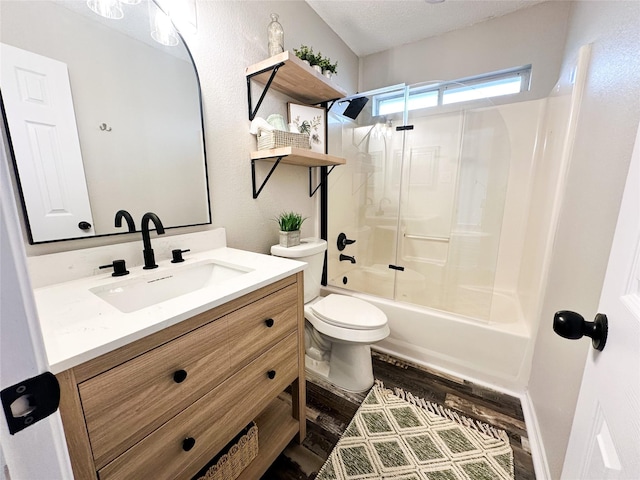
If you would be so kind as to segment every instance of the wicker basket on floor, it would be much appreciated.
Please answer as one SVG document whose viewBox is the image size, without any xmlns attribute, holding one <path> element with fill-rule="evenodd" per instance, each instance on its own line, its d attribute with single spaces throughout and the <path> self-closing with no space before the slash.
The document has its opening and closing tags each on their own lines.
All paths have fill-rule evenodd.
<svg viewBox="0 0 640 480">
<path fill-rule="evenodd" d="M 256 424 L 253 422 L 246 426 L 231 442 L 229 442 L 222 451 L 197 474 L 192 478 L 199 480 L 235 480 L 240 474 L 256 457 L 258 453 L 258 429 Z"/>
<path fill-rule="evenodd" d="M 310 140 L 308 134 L 293 133 L 280 130 L 259 130 L 257 138 L 258 146 L 258 150 L 273 149 L 283 147 L 293 147 L 305 149 L 311 149 Z"/>
</svg>

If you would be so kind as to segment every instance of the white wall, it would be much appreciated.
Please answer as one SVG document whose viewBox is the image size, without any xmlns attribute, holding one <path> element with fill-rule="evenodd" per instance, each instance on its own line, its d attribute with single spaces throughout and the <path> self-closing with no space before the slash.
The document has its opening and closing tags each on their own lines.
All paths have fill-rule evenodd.
<svg viewBox="0 0 640 480">
<path fill-rule="evenodd" d="M 413 84 L 428 81 L 453 80 L 495 71 L 531 64 L 533 73 L 530 92 L 523 96 L 524 100 L 546 97 L 557 81 L 559 68 L 562 61 L 562 48 L 565 38 L 565 29 L 570 2 L 561 1 L 543 3 L 500 17 L 468 27 L 364 57 L 361 62 L 360 92 L 400 83 Z"/>
<path fill-rule="evenodd" d="M 562 75 L 566 75 L 581 45 L 593 43 L 589 73 L 578 124 L 574 150 L 562 205 L 533 359 L 529 388 L 547 458 L 551 478 L 559 478 L 563 462 L 585 361 L 590 342 L 565 340 L 554 334 L 551 327 L 554 312 L 563 309 L 575 310 L 591 320 L 596 312 L 621 196 L 640 116 L 640 2 L 589 1 L 572 3 Z"/>
<path fill-rule="evenodd" d="M 358 58 L 304 1 L 211 1 L 203 0 L 197 2 L 198 16 L 198 32 L 184 37 L 194 57 L 200 78 L 203 96 L 205 132 L 213 227 L 224 226 L 227 231 L 229 246 L 265 253 L 278 241 L 277 225 L 272 219 L 283 210 L 295 209 L 310 219 L 303 224 L 302 235 L 314 235 L 317 218 L 315 197 L 310 199 L 308 193 L 308 168 L 280 165 L 257 200 L 252 199 L 249 152 L 256 149 L 255 137 L 248 133 L 247 94 L 244 72 L 246 67 L 268 57 L 267 42 L 267 26 L 272 12 L 278 13 L 285 32 L 285 48 L 291 50 L 303 43 L 311 46 L 340 63 L 336 83 L 351 93 L 357 89 Z M 26 246 L 28 256 L 130 241 L 140 235 L 120 235 L 111 237 Z M 273 112 L 286 116 L 288 97 L 270 91 L 258 114 L 264 118 Z M 197 231 L 207 227 L 172 229 L 167 235 Z M 266 163 L 257 168 L 258 179 L 262 179 L 271 165 Z M 259 94 L 261 87 L 256 85 L 253 90 Z"/>
</svg>

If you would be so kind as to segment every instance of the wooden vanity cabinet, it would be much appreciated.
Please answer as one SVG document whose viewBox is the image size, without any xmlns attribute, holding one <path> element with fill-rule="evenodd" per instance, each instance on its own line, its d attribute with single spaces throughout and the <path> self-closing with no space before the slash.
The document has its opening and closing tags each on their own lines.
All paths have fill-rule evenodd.
<svg viewBox="0 0 640 480">
<path fill-rule="evenodd" d="M 301 442 L 305 435 L 304 322 L 302 273 L 298 273 L 68 370 L 57 375 L 61 388 L 60 410 L 75 478 L 108 480 L 145 478 L 190 479 L 246 425 L 255 418 L 259 433 L 259 454 L 239 478 L 258 479 L 294 436 Z M 279 396 L 291 384 L 292 403 L 282 400 Z"/>
</svg>

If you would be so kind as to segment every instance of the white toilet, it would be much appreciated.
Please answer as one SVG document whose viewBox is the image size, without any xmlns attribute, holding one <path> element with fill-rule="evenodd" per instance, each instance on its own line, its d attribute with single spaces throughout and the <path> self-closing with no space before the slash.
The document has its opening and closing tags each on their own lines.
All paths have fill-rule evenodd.
<svg viewBox="0 0 640 480">
<path fill-rule="evenodd" d="M 370 388 L 374 382 L 372 368 L 370 344 L 383 340 L 389 335 L 386 315 L 378 308 L 360 299 L 345 295 L 331 294 L 326 297 L 320 297 L 320 291 L 324 257 L 328 242 L 320 239 L 308 238 L 302 239 L 300 245 L 288 248 L 275 245 L 271 247 L 271 255 L 294 259 L 309 264 L 304 271 L 305 333 L 305 365 L 307 369 L 325 378 L 335 385 L 352 392 L 361 392 Z"/>
</svg>

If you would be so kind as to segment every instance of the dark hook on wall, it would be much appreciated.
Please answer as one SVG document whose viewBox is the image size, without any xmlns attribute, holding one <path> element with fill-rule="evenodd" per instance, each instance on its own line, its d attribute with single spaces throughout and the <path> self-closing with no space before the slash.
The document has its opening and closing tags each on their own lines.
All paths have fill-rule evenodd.
<svg viewBox="0 0 640 480">
<path fill-rule="evenodd" d="M 103 123 L 99 125 L 100 130 L 108 132 L 111 132 L 112 130 L 113 129 L 106 124 L 107 123 Z"/>
</svg>

